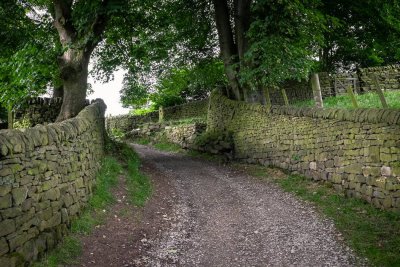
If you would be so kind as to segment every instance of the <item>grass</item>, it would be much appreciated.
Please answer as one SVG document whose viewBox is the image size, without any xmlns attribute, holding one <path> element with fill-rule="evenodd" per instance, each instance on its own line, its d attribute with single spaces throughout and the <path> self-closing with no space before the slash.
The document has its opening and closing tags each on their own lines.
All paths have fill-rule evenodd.
<svg viewBox="0 0 400 267">
<path fill-rule="evenodd" d="M 378 96 L 375 92 L 372 92 L 364 94 L 356 95 L 357 102 L 360 108 L 382 108 L 382 106 Z M 352 103 L 348 95 L 340 95 L 335 97 L 328 97 L 324 99 L 324 108 L 336 108 L 353 109 Z M 400 91 L 387 91 L 383 93 L 390 108 L 400 108 Z M 315 107 L 315 100 L 308 100 L 306 101 L 301 101 L 293 104 L 294 106 L 303 107 Z"/>
<path fill-rule="evenodd" d="M 151 143 L 151 142 L 150 138 L 142 137 L 138 138 L 135 138 L 134 141 L 135 143 L 143 145 L 147 145 Z"/>
<path fill-rule="evenodd" d="M 380 210 L 363 201 L 352 198 L 348 198 L 338 193 L 328 184 L 317 183 L 298 175 L 288 175 L 275 169 L 259 166 L 251 166 L 245 165 L 248 172 L 254 176 L 259 177 L 264 180 L 275 182 L 286 191 L 291 192 L 303 199 L 312 203 L 324 214 L 333 220 L 337 228 L 342 234 L 348 245 L 354 249 L 361 257 L 368 259 L 369 263 L 375 266 L 400 266 L 400 214 L 393 212 Z"/>
<path fill-rule="evenodd" d="M 61 265 L 61 264 L 65 265 L 69 265 L 76 264 L 76 259 L 81 255 L 82 251 L 82 247 L 80 241 L 75 237 L 71 236 L 67 236 L 59 246 L 56 247 L 52 252 L 48 254 L 43 258 L 41 262 L 34 263 L 33 267 L 40 267 L 51 266 L 57 267 Z"/>
<path fill-rule="evenodd" d="M 65 237 L 61 243 L 53 250 L 45 255 L 41 261 L 33 264 L 36 267 L 54 267 L 75 264 L 77 259 L 82 253 L 82 248 L 79 236 L 90 234 L 96 225 L 103 223 L 107 215 L 106 210 L 115 202 L 115 198 L 111 192 L 111 188 L 117 185 L 119 176 L 124 173 L 126 174 L 130 202 L 137 206 L 143 206 L 151 194 L 152 189 L 149 179 L 139 171 L 140 163 L 139 157 L 130 147 L 125 144 L 117 143 L 108 144 L 107 149 L 110 154 L 103 159 L 101 168 L 96 177 L 96 187 L 92 196 L 87 206 L 80 216 L 71 222 L 71 235 Z"/>
<path fill-rule="evenodd" d="M 121 151 L 121 152 L 124 157 L 128 159 L 126 163 L 127 163 L 127 183 L 128 187 L 129 199 L 132 204 L 136 206 L 142 207 L 144 205 L 151 195 L 152 189 L 151 184 L 149 178 L 140 171 L 140 161 L 138 155 L 131 148 L 126 145 L 125 144 Z"/>
<path fill-rule="evenodd" d="M 165 141 L 160 141 L 156 143 L 153 146 L 158 149 L 162 151 L 173 152 L 178 152 L 182 151 L 182 149 L 179 145 Z"/>
</svg>

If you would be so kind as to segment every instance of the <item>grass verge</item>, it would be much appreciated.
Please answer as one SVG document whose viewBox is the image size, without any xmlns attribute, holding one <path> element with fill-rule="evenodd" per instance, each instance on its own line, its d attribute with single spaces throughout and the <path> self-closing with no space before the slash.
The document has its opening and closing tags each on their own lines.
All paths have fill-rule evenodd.
<svg viewBox="0 0 400 267">
<path fill-rule="evenodd" d="M 61 243 L 53 250 L 45 255 L 41 261 L 33 264 L 34 267 L 53 267 L 77 264 L 76 260 L 82 254 L 82 246 L 79 237 L 81 234 L 87 235 L 91 233 L 95 226 L 103 223 L 107 215 L 106 210 L 116 201 L 111 191 L 112 187 L 118 184 L 118 176 L 125 172 L 127 178 L 128 190 L 131 203 L 137 206 L 143 206 L 151 194 L 151 184 L 148 178 L 139 171 L 140 163 L 139 157 L 127 144 L 113 143 L 112 148 L 108 155 L 103 159 L 101 168 L 96 177 L 96 187 L 92 196 L 87 206 L 80 216 L 71 223 L 71 234 L 65 237 Z"/>
<path fill-rule="evenodd" d="M 375 266 L 400 266 L 400 214 L 395 212 L 379 210 L 369 204 L 357 199 L 347 198 L 337 192 L 328 184 L 316 183 L 302 176 L 296 175 L 288 175 L 276 169 L 259 166 L 252 166 L 239 164 L 239 168 L 243 169 L 243 165 L 248 173 L 263 180 L 275 182 L 286 191 L 291 192 L 303 199 L 312 203 L 324 214 L 333 220 L 337 228 L 342 234 L 348 245 L 354 249 L 361 257 L 368 259 L 369 263 Z"/>
<path fill-rule="evenodd" d="M 145 204 L 147 200 L 151 195 L 152 189 L 150 181 L 147 176 L 140 172 L 140 160 L 136 152 L 131 148 L 125 144 L 124 144 L 121 152 L 123 157 L 127 159 L 126 163 L 127 165 L 127 183 L 130 203 L 131 202 L 133 205 L 141 207 Z"/>
<path fill-rule="evenodd" d="M 354 109 L 350 97 L 347 95 L 340 95 L 333 97 L 328 97 L 324 99 L 324 108 L 335 108 Z M 378 96 L 375 92 L 365 93 L 366 94 L 356 95 L 357 102 L 360 108 L 382 108 L 382 106 Z M 400 91 L 387 91 L 383 93 L 390 108 L 400 108 Z M 303 107 L 311 107 L 315 106 L 315 100 L 308 100 L 306 101 L 301 101 L 293 104 L 294 106 Z"/>
</svg>

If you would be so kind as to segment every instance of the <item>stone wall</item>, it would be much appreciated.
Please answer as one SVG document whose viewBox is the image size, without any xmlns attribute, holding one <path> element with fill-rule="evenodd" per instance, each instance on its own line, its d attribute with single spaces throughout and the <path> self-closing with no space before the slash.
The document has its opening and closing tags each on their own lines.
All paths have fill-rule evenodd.
<svg viewBox="0 0 400 267">
<path fill-rule="evenodd" d="M 145 115 L 123 115 L 108 117 L 106 119 L 106 127 L 107 131 L 112 131 L 112 129 L 117 129 L 121 130 L 126 133 L 131 131 L 133 129 L 138 128 L 140 124 L 141 125 L 145 123 L 158 122 L 159 120 L 159 113 L 158 111 L 154 111 Z"/>
<path fill-rule="evenodd" d="M 177 120 L 198 117 L 202 117 L 206 118 L 207 114 L 208 105 L 209 99 L 205 99 L 203 100 L 195 101 L 180 105 L 166 108 L 164 110 L 164 119 L 168 121 L 169 120 Z"/>
<path fill-rule="evenodd" d="M 21 265 L 36 259 L 47 250 L 55 246 L 67 231 L 71 221 L 81 210 L 85 205 L 90 197 L 95 180 L 95 175 L 99 168 L 99 163 L 104 154 L 104 114 L 106 106 L 102 100 L 98 100 L 79 113 L 77 117 L 59 123 L 33 127 L 23 130 L 0 130 L 0 266 L 8 266 Z"/>
<path fill-rule="evenodd" d="M 159 121 L 159 111 L 155 111 L 149 113 L 145 115 L 124 115 L 109 117 L 106 118 L 106 127 L 109 132 L 113 129 L 119 129 L 127 133 L 145 123 L 154 123 Z M 172 107 L 164 108 L 164 120 L 167 121 L 178 120 L 192 118 L 196 118 L 201 117 L 206 118 L 207 114 L 208 104 L 208 99 L 196 101 Z"/>
<path fill-rule="evenodd" d="M 343 191 L 348 195 L 363 199 L 381 208 L 400 210 L 400 110 L 366 109 L 349 110 L 281 107 L 273 106 L 270 110 L 260 105 L 232 101 L 217 93 L 213 93 L 210 102 L 207 124 L 207 132 L 226 130 L 232 133 L 234 146 L 234 155 L 236 159 L 252 163 L 260 163 L 264 165 L 271 165 L 298 172 L 316 180 L 322 180 L 332 183 L 337 190 Z"/>
<path fill-rule="evenodd" d="M 310 82 L 304 80 L 300 82 L 298 81 L 288 81 L 284 83 L 283 88 L 285 89 L 289 102 L 289 104 L 291 104 L 298 101 L 308 100 L 313 98 L 313 93 L 310 86 Z M 279 90 L 280 91 L 275 91 L 271 92 L 271 101 L 272 105 L 285 105 L 281 91 Z"/>
<path fill-rule="evenodd" d="M 16 121 L 20 121 L 20 120 L 24 119 L 30 122 L 30 127 L 40 124 L 46 124 L 51 123 L 55 121 L 61 109 L 62 102 L 62 98 L 52 98 L 39 97 L 35 98 L 28 99 L 25 103 L 22 103 L 16 111 L 15 114 Z M 86 99 L 86 105 L 89 105 L 90 101 Z"/>
<path fill-rule="evenodd" d="M 204 132 L 206 128 L 206 124 L 200 123 L 195 123 L 193 124 L 184 125 L 170 126 L 166 126 L 163 132 L 162 131 L 162 136 L 166 138 L 170 142 L 180 145 L 183 148 L 195 148 L 196 146 L 195 142 L 198 137 Z"/>
<path fill-rule="evenodd" d="M 391 65 L 389 66 L 368 68 L 360 69 L 359 77 L 361 84 L 362 90 L 368 92 L 366 91 L 371 91 L 375 90 L 374 79 L 375 74 L 382 89 L 391 90 L 400 90 L 400 65 Z"/>
</svg>

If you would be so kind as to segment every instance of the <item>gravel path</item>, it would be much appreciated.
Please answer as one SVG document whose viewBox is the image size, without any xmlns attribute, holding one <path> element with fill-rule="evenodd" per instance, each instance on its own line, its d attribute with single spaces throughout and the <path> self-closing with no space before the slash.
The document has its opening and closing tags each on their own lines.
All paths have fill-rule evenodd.
<svg viewBox="0 0 400 267">
<path fill-rule="evenodd" d="M 143 160 L 146 166 L 150 166 L 157 173 L 168 179 L 174 189 L 171 195 L 172 204 L 170 210 L 159 214 L 169 226 L 152 239 L 142 240 L 142 255 L 135 261 L 137 266 L 356 266 L 357 259 L 349 248 L 340 242 L 340 236 L 331 221 L 323 218 L 308 204 L 281 190 L 275 185 L 263 182 L 237 171 L 205 161 L 191 158 L 183 155 L 161 152 L 145 146 L 133 145 Z"/>
</svg>

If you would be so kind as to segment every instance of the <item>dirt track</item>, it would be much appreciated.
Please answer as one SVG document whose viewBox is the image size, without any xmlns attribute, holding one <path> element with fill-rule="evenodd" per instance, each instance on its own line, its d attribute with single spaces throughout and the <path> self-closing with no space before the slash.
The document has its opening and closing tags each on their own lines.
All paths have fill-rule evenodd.
<svg viewBox="0 0 400 267">
<path fill-rule="evenodd" d="M 132 211 L 129 216 L 124 216 L 120 220 L 126 227 L 114 227 L 112 220 L 101 229 L 96 230 L 93 236 L 86 240 L 84 253 L 80 266 L 355 266 L 357 259 L 348 248 L 339 241 L 339 235 L 330 221 L 322 218 L 311 206 L 282 191 L 274 185 L 263 182 L 232 169 L 182 155 L 157 151 L 145 146 L 133 145 L 143 160 L 145 171 L 151 175 L 155 190 L 152 198 L 143 210 Z M 100 248 L 96 245 L 97 239 L 110 244 Z M 139 213 L 141 220 L 133 224 L 129 222 Z M 105 231 L 111 231 L 111 237 L 101 238 Z M 123 233 L 114 233 L 121 228 Z"/>
</svg>

